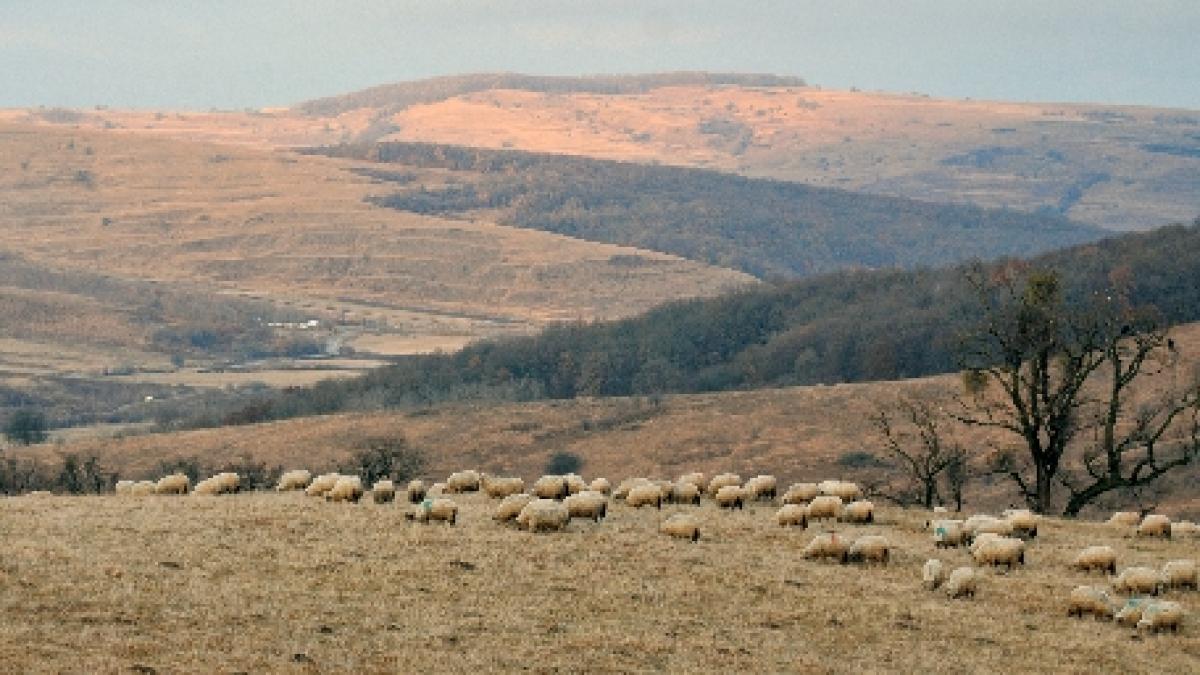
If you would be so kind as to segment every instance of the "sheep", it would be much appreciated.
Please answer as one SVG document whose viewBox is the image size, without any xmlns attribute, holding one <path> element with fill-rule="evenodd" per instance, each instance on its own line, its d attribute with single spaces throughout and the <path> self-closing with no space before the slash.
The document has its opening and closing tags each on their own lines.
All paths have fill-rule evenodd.
<svg viewBox="0 0 1200 675">
<path fill-rule="evenodd" d="M 1069 617 L 1077 617 L 1082 618 L 1085 614 L 1089 614 L 1098 620 L 1105 619 L 1112 620 L 1119 605 L 1111 597 L 1106 588 L 1080 585 L 1073 589 L 1069 597 L 1067 613 Z"/>
<path fill-rule="evenodd" d="M 534 533 L 545 531 L 557 531 L 565 529 L 570 520 L 570 515 L 566 506 L 561 502 L 550 499 L 539 498 L 529 502 L 517 516 L 517 523 L 522 527 Z"/>
<path fill-rule="evenodd" d="M 967 543 L 967 532 L 961 520 L 935 520 L 930 523 L 935 544 L 938 548 L 955 547 L 962 546 Z"/>
<path fill-rule="evenodd" d="M 793 483 L 785 493 L 782 499 L 783 503 L 788 504 L 806 504 L 816 498 L 820 493 L 815 483 Z"/>
<path fill-rule="evenodd" d="M 633 486 L 629 491 L 625 499 L 625 503 L 629 506 L 636 508 L 644 506 L 652 505 L 661 510 L 663 497 L 661 488 L 657 485 L 647 481 Z"/>
<path fill-rule="evenodd" d="M 822 495 L 815 498 L 810 502 L 807 508 L 808 518 L 811 520 L 832 519 L 836 519 L 840 517 L 843 505 L 843 500 L 837 496 Z"/>
<path fill-rule="evenodd" d="M 1108 520 L 1107 524 L 1124 528 L 1136 527 L 1141 520 L 1141 515 L 1137 512 L 1122 511 L 1114 513 Z"/>
<path fill-rule="evenodd" d="M 135 481 L 127 480 L 119 480 L 115 485 L 114 490 L 116 495 L 130 495 Z"/>
<path fill-rule="evenodd" d="M 862 499 L 864 495 L 862 490 L 856 483 L 837 480 L 828 480 L 818 483 L 818 489 L 821 495 L 835 496 L 840 497 L 843 501 L 848 502 Z"/>
<path fill-rule="evenodd" d="M 712 478 L 707 487 L 707 493 L 714 498 L 721 488 L 728 486 L 740 486 L 743 482 L 738 474 L 730 473 L 722 473 Z"/>
<path fill-rule="evenodd" d="M 968 535 L 968 538 L 973 540 L 982 534 L 988 533 L 1006 536 L 1011 536 L 1014 532 L 1013 524 L 1009 520 L 988 515 L 977 515 L 969 518 L 963 523 Z"/>
<path fill-rule="evenodd" d="M 950 599 L 965 597 L 975 598 L 979 578 L 974 569 L 967 567 L 959 567 L 951 572 L 943 586 L 944 591 Z"/>
<path fill-rule="evenodd" d="M 493 477 L 485 473 L 481 475 L 480 484 L 483 492 L 493 499 L 500 499 L 509 495 L 523 493 L 525 488 L 523 479 L 519 477 L 505 477 L 499 478 Z"/>
<path fill-rule="evenodd" d="M 753 477 L 747 481 L 744 487 L 747 492 L 747 499 L 758 501 L 773 501 L 777 495 L 777 481 L 775 477 L 771 475 L 759 475 Z"/>
<path fill-rule="evenodd" d="M 1167 628 L 1177 633 L 1184 615 L 1183 607 L 1178 602 L 1170 601 L 1154 601 L 1147 604 L 1143 610 L 1141 620 L 1137 622 L 1137 629 L 1142 630 L 1150 630 L 1156 633 Z"/>
<path fill-rule="evenodd" d="M 676 483 L 691 483 L 695 485 L 699 488 L 703 488 L 706 484 L 706 478 L 704 473 L 698 472 L 689 472 L 679 477 Z"/>
<path fill-rule="evenodd" d="M 280 492 L 306 489 L 312 481 L 312 475 L 309 470 L 301 469 L 285 471 L 280 477 L 278 481 L 275 489 Z"/>
<path fill-rule="evenodd" d="M 719 489 L 714 498 L 717 504 L 720 508 L 739 509 L 744 509 L 744 505 L 747 498 L 747 494 L 745 489 L 736 485 L 728 485 Z"/>
<path fill-rule="evenodd" d="M 213 477 L 217 480 L 221 488 L 222 493 L 238 493 L 241 489 L 241 482 L 239 474 L 232 472 L 222 472 Z"/>
<path fill-rule="evenodd" d="M 551 475 L 546 475 L 537 479 L 532 487 L 532 493 L 536 496 L 542 499 L 556 499 L 560 500 L 569 495 L 569 486 L 567 480 L 561 476 Z"/>
<path fill-rule="evenodd" d="M 802 529 L 807 528 L 807 511 L 804 506 L 796 504 L 784 504 L 776 513 L 775 518 L 778 525 L 782 527 L 798 526 Z"/>
<path fill-rule="evenodd" d="M 1071 568 L 1082 571 L 1100 570 L 1109 574 L 1116 574 L 1116 552 L 1109 546 L 1091 546 L 1082 550 L 1073 560 L 1070 564 Z"/>
<path fill-rule="evenodd" d="M 131 486 L 130 491 L 131 496 L 138 497 L 143 497 L 152 495 L 155 491 L 156 485 L 153 481 L 144 480 L 142 481 L 138 481 Z M 216 487 L 215 482 L 212 486 Z M 216 492 L 211 493 L 216 495 Z"/>
<path fill-rule="evenodd" d="M 972 551 L 972 555 L 977 565 L 989 565 L 994 566 L 1005 565 L 1010 571 L 1015 565 L 1025 565 L 1025 543 L 1019 539 L 1000 536 L 996 536 L 981 543 L 979 547 Z"/>
<path fill-rule="evenodd" d="M 949 512 L 947 507 L 939 505 L 932 508 L 932 514 L 946 514 Z"/>
<path fill-rule="evenodd" d="M 1162 577 L 1165 588 L 1171 589 L 1176 588 L 1183 589 L 1190 588 L 1194 590 L 1198 590 L 1198 574 L 1196 562 L 1192 560 L 1174 560 L 1166 563 L 1163 568 Z"/>
<path fill-rule="evenodd" d="M 424 500 L 411 511 L 405 514 L 405 519 L 427 524 L 431 521 L 439 520 L 446 522 L 451 526 L 455 526 L 457 519 L 458 507 L 455 502 L 447 498 L 433 498 Z"/>
<path fill-rule="evenodd" d="M 155 494 L 163 495 L 170 494 L 187 494 L 190 488 L 190 481 L 189 477 L 181 473 L 174 473 L 159 479 L 155 485 Z"/>
<path fill-rule="evenodd" d="M 396 492 L 394 483 L 390 480 L 385 479 L 376 482 L 372 487 L 372 501 L 377 504 L 390 503 L 394 501 Z"/>
<path fill-rule="evenodd" d="M 854 523 L 874 523 L 874 508 L 872 502 L 860 500 L 852 502 L 845 506 L 839 520 Z"/>
<path fill-rule="evenodd" d="M 1145 517 L 1138 526 L 1136 532 L 1137 536 L 1142 537 L 1163 537 L 1169 539 L 1171 535 L 1170 519 L 1167 516 L 1158 514 L 1150 514 Z"/>
<path fill-rule="evenodd" d="M 562 503 L 567 507 L 570 518 L 586 518 L 599 522 L 607 516 L 607 498 L 599 492 L 585 490 L 568 496 Z"/>
<path fill-rule="evenodd" d="M 1012 534 L 1025 539 L 1032 539 L 1037 537 L 1039 521 L 1039 517 L 1028 509 L 1010 509 L 1005 511 L 1003 515 L 1010 525 Z"/>
<path fill-rule="evenodd" d="M 659 479 L 659 480 L 650 481 L 659 488 L 662 500 L 665 503 L 670 503 L 673 495 L 674 485 L 671 481 Z"/>
<path fill-rule="evenodd" d="M 406 499 L 411 504 L 416 504 L 420 503 L 426 498 L 427 488 L 423 480 L 415 479 L 409 482 L 406 487 Z"/>
<path fill-rule="evenodd" d="M 945 567 L 942 561 L 938 559 L 929 559 L 925 564 L 922 571 L 922 585 L 928 590 L 934 590 L 941 586 L 946 580 L 947 574 Z"/>
<path fill-rule="evenodd" d="M 844 538 L 831 531 L 826 533 L 818 535 L 811 540 L 802 551 L 801 556 L 806 559 L 828 558 L 842 561 L 848 550 L 848 541 Z"/>
<path fill-rule="evenodd" d="M 989 541 L 1002 538 L 1002 535 L 988 532 L 989 533 L 982 533 L 969 544 L 968 550 L 972 555 Z"/>
<path fill-rule="evenodd" d="M 480 476 L 478 472 L 473 470 L 465 470 L 450 474 L 446 481 L 446 493 L 452 494 L 478 491 L 480 484 Z"/>
<path fill-rule="evenodd" d="M 438 497 L 451 492 L 448 488 L 446 482 L 435 482 L 427 489 L 425 498 Z"/>
<path fill-rule="evenodd" d="M 698 506 L 701 502 L 701 493 L 699 488 L 696 484 L 689 482 L 678 482 L 673 485 L 670 497 L 670 502 L 677 504 L 690 504 Z"/>
<path fill-rule="evenodd" d="M 562 477 L 566 481 L 568 489 L 568 494 L 573 495 L 588 489 L 588 485 L 583 478 L 576 474 L 570 473 Z"/>
<path fill-rule="evenodd" d="M 660 532 L 669 536 L 679 538 L 688 539 L 693 542 L 699 541 L 700 535 L 699 521 L 693 516 L 688 514 L 680 513 L 672 516 L 665 521 L 660 526 Z"/>
<path fill-rule="evenodd" d="M 1123 570 L 1114 582 L 1114 588 L 1117 592 L 1129 594 L 1147 594 L 1157 596 L 1163 589 L 1163 578 L 1159 572 L 1149 567 L 1131 567 Z"/>
<path fill-rule="evenodd" d="M 889 562 L 891 546 L 885 537 L 876 535 L 861 536 L 853 542 L 842 559 L 843 563 L 856 562 L 860 563 L 877 562 L 884 566 Z"/>
<path fill-rule="evenodd" d="M 650 482 L 648 479 L 640 478 L 628 478 L 620 482 L 617 487 L 613 490 L 612 495 L 614 499 L 622 500 L 626 498 L 629 492 L 637 485 Z"/>
<path fill-rule="evenodd" d="M 1129 598 L 1116 614 L 1115 619 L 1118 624 L 1133 627 L 1141 620 L 1144 609 L 1152 601 L 1146 598 L 1135 597 Z"/>
<path fill-rule="evenodd" d="M 600 493 L 607 496 L 611 493 L 612 489 L 610 482 L 606 478 L 600 477 L 595 479 L 589 484 L 588 489 L 592 491 Z"/>
<path fill-rule="evenodd" d="M 534 499 L 533 495 L 525 493 L 505 496 L 496 509 L 493 515 L 493 519 L 499 522 L 505 523 L 515 520 L 521 511 L 526 505 Z"/>
<path fill-rule="evenodd" d="M 317 476 L 305 489 L 305 495 L 313 497 L 319 497 L 324 496 L 327 492 L 333 488 L 340 476 L 338 473 L 328 473 Z"/>
<path fill-rule="evenodd" d="M 1173 521 L 1171 524 L 1171 538 L 1196 537 L 1200 536 L 1200 525 L 1190 521 Z"/>
<path fill-rule="evenodd" d="M 360 500 L 364 493 L 363 485 L 360 477 L 356 476 L 341 476 L 330 490 L 325 495 L 326 501 L 335 502 L 351 502 L 356 503 Z"/>
</svg>

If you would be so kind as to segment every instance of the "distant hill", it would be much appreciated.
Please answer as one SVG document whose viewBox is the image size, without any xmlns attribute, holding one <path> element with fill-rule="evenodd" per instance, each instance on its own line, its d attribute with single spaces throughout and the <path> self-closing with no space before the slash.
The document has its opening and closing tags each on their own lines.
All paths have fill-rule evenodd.
<svg viewBox="0 0 1200 675">
<path fill-rule="evenodd" d="M 328 155 L 377 161 L 382 169 L 359 171 L 392 187 L 394 193 L 374 199 L 380 204 L 416 214 L 461 217 L 482 215 L 502 223 L 584 239 L 661 251 L 708 264 L 737 269 L 761 277 L 797 277 L 851 268 L 939 266 L 974 258 L 1026 256 L 1102 238 L 1106 232 L 1056 215 L 923 202 L 763 179 L 753 179 L 712 171 L 522 152 L 408 143 L 383 143 L 319 149 Z"/>
</svg>

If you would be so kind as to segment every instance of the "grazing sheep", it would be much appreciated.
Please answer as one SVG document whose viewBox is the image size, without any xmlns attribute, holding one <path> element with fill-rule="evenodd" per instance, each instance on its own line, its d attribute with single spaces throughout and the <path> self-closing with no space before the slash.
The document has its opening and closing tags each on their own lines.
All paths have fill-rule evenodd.
<svg viewBox="0 0 1200 675">
<path fill-rule="evenodd" d="M 1115 614 L 1115 619 L 1118 624 L 1133 627 L 1141 620 L 1144 609 L 1152 601 L 1146 598 L 1135 597 L 1127 600 L 1120 610 Z"/>
<path fill-rule="evenodd" d="M 431 497 L 439 497 L 450 492 L 448 489 L 447 484 L 443 482 L 435 482 L 427 489 L 425 498 L 427 499 Z"/>
<path fill-rule="evenodd" d="M 481 475 L 480 484 L 483 491 L 489 497 L 495 499 L 501 499 L 507 496 L 524 492 L 525 487 L 523 479 L 519 477 L 503 477 L 499 478 L 493 477 L 485 473 Z"/>
<path fill-rule="evenodd" d="M 534 533 L 545 531 L 559 531 L 565 529 L 570 520 L 570 514 L 566 506 L 561 502 L 551 499 L 540 498 L 531 501 L 525 506 L 517 517 L 517 523 L 522 527 Z"/>
<path fill-rule="evenodd" d="M 1180 603 L 1172 601 L 1154 601 L 1147 604 L 1143 610 L 1141 619 L 1137 624 L 1138 630 L 1150 630 L 1156 633 L 1162 630 L 1169 629 L 1173 632 L 1178 632 L 1181 623 L 1184 616 L 1184 609 Z"/>
<path fill-rule="evenodd" d="M 852 502 L 845 507 L 839 519 L 845 522 L 856 523 L 874 523 L 874 508 L 872 502 L 860 500 Z"/>
<path fill-rule="evenodd" d="M 701 492 L 699 488 L 696 484 L 689 482 L 678 482 L 673 485 L 670 497 L 670 502 L 677 504 L 690 504 L 698 506 L 701 502 Z"/>
<path fill-rule="evenodd" d="M 131 496 L 142 497 L 153 495 L 156 487 L 156 482 L 145 480 L 143 481 L 138 481 L 131 486 L 130 492 Z M 218 486 L 213 482 L 213 490 Z M 210 494 L 218 494 L 215 491 Z M 36 491 L 39 492 L 46 492 L 44 491 Z"/>
<path fill-rule="evenodd" d="M 688 539 L 693 542 L 699 541 L 700 535 L 699 521 L 692 515 L 680 513 L 672 516 L 665 521 L 660 526 L 660 532 L 669 536 L 679 538 Z"/>
<path fill-rule="evenodd" d="M 807 504 L 820 494 L 817 484 L 813 483 L 793 483 L 785 493 L 782 499 L 783 503 L 788 504 Z"/>
<path fill-rule="evenodd" d="M 968 551 L 973 555 L 975 552 L 989 541 L 1001 538 L 1002 535 L 991 533 L 982 533 L 969 544 Z"/>
<path fill-rule="evenodd" d="M 629 506 L 636 508 L 652 505 L 660 509 L 662 505 L 663 497 L 661 488 L 657 485 L 647 481 L 633 486 L 629 491 L 625 499 L 625 503 Z"/>
<path fill-rule="evenodd" d="M 648 479 L 637 477 L 633 478 L 628 478 L 620 482 L 617 487 L 612 493 L 614 499 L 622 500 L 626 498 L 631 489 L 637 485 L 650 482 Z"/>
<path fill-rule="evenodd" d="M 340 476 L 338 473 L 327 473 L 318 476 L 311 482 L 305 490 L 305 495 L 313 497 L 319 497 L 324 496 L 327 492 L 333 488 Z"/>
<path fill-rule="evenodd" d="M 219 487 L 219 493 L 224 494 L 238 493 L 241 488 L 240 476 L 234 472 L 221 472 L 212 477 Z"/>
<path fill-rule="evenodd" d="M 501 501 L 493 515 L 493 519 L 499 522 L 505 522 L 514 521 L 524 507 L 534 499 L 533 495 L 525 493 L 512 495 L 507 496 Z"/>
<path fill-rule="evenodd" d="M 1131 567 L 1123 570 L 1114 582 L 1114 588 L 1117 592 L 1129 594 L 1140 594 L 1159 595 L 1163 589 L 1163 577 L 1158 571 L 1148 567 Z"/>
<path fill-rule="evenodd" d="M 946 514 L 949 512 L 947 508 L 941 505 L 932 507 L 932 513 L 937 514 Z"/>
<path fill-rule="evenodd" d="M 114 490 L 117 495 L 130 495 L 135 481 L 127 480 L 119 480 L 115 485 Z"/>
<path fill-rule="evenodd" d="M 276 486 L 276 490 L 281 492 L 285 491 L 302 490 L 308 487 L 312 480 L 312 475 L 308 470 L 302 469 L 297 469 L 284 472 L 280 477 Z"/>
<path fill-rule="evenodd" d="M 652 481 L 651 482 L 659 488 L 663 503 L 670 503 L 673 495 L 674 485 L 671 481 L 661 479 Z"/>
<path fill-rule="evenodd" d="M 747 492 L 747 499 L 761 501 L 773 501 L 777 495 L 777 481 L 774 475 L 759 475 L 753 477 L 747 481 L 744 487 Z"/>
<path fill-rule="evenodd" d="M 801 554 L 802 558 L 809 559 L 829 558 L 841 562 L 848 551 L 849 543 L 844 537 L 839 536 L 834 532 L 830 531 L 816 536 L 806 545 Z"/>
<path fill-rule="evenodd" d="M 600 477 L 595 479 L 589 484 L 588 489 L 592 491 L 607 495 L 611 494 L 612 488 L 610 483 L 606 478 Z"/>
<path fill-rule="evenodd" d="M 676 483 L 691 483 L 695 485 L 699 488 L 703 488 L 706 484 L 706 477 L 704 473 L 698 472 L 690 472 L 679 477 Z"/>
<path fill-rule="evenodd" d="M 930 523 L 935 544 L 938 548 L 957 547 L 965 545 L 968 539 L 968 535 L 962 520 L 935 520 Z"/>
<path fill-rule="evenodd" d="M 607 498 L 599 492 L 585 490 L 566 497 L 563 503 L 567 508 L 571 518 L 580 518 L 591 519 L 598 523 L 607 516 Z"/>
<path fill-rule="evenodd" d="M 860 563 L 877 562 L 884 566 L 889 562 L 891 546 L 885 537 L 877 535 L 861 536 L 853 542 L 841 561 L 847 563 L 853 562 Z"/>
<path fill-rule="evenodd" d="M 1198 574 L 1196 562 L 1192 560 L 1174 560 L 1166 563 L 1163 568 L 1162 577 L 1165 588 L 1171 589 L 1176 588 L 1183 589 L 1190 588 L 1194 590 L 1198 590 Z"/>
<path fill-rule="evenodd" d="M 1110 525 L 1122 527 L 1135 527 L 1141 522 L 1141 516 L 1138 512 L 1120 511 L 1113 514 L 1106 522 Z"/>
<path fill-rule="evenodd" d="M 784 504 L 776 513 L 775 517 L 777 524 L 783 527 L 798 526 L 802 529 L 807 528 L 807 511 L 804 506 L 797 504 Z"/>
<path fill-rule="evenodd" d="M 1173 521 L 1171 524 L 1171 538 L 1194 537 L 1200 537 L 1200 525 L 1190 521 Z"/>
<path fill-rule="evenodd" d="M 452 494 L 478 491 L 480 486 L 480 476 L 478 472 L 474 470 L 463 470 L 465 471 L 454 472 L 447 478 L 445 492 Z"/>
<path fill-rule="evenodd" d="M 555 475 L 544 475 L 536 480 L 532 488 L 532 493 L 539 498 L 544 499 L 553 499 L 560 500 L 569 495 L 569 487 L 568 483 L 564 477 Z"/>
<path fill-rule="evenodd" d="M 1080 585 L 1073 589 L 1069 597 L 1067 613 L 1069 617 L 1082 617 L 1088 613 L 1098 620 L 1104 619 L 1112 620 L 1119 604 L 1114 601 L 1105 588 L 1092 586 L 1084 586 Z"/>
<path fill-rule="evenodd" d="M 828 480 L 818 483 L 818 489 L 821 495 L 835 496 L 839 497 L 845 502 L 849 502 L 862 499 L 864 495 L 862 490 L 856 483 L 837 480 Z"/>
<path fill-rule="evenodd" d="M 837 496 L 823 495 L 815 498 L 810 502 L 807 508 L 807 515 L 810 520 L 837 519 L 840 517 L 843 506 L 843 500 Z"/>
<path fill-rule="evenodd" d="M 1158 537 L 1171 538 L 1171 533 L 1170 519 L 1167 516 L 1158 514 L 1150 514 L 1145 517 L 1138 526 L 1136 532 L 1137 536 L 1142 537 Z"/>
<path fill-rule="evenodd" d="M 716 503 L 720 508 L 737 509 L 744 509 L 744 505 L 747 499 L 747 494 L 745 489 L 736 485 L 728 485 L 719 489 L 714 498 Z"/>
<path fill-rule="evenodd" d="M 1093 570 L 1100 570 L 1109 574 L 1116 574 L 1116 552 L 1109 546 L 1092 546 L 1086 548 L 1079 553 L 1070 564 L 1071 568 L 1086 572 Z"/>
<path fill-rule="evenodd" d="M 982 542 L 980 546 L 971 552 L 977 565 L 986 565 L 995 566 L 1004 565 L 1010 570 L 1017 565 L 1025 565 L 1025 544 L 1022 540 L 997 535 Z"/>
<path fill-rule="evenodd" d="M 946 580 L 947 574 L 945 567 L 942 561 L 938 559 L 929 559 L 925 564 L 922 571 L 922 586 L 928 590 L 934 590 L 941 586 Z"/>
<path fill-rule="evenodd" d="M 326 501 L 335 502 L 349 502 L 356 503 L 360 500 L 364 493 L 363 485 L 360 477 L 356 476 L 341 476 L 334 485 L 325 495 Z"/>
<path fill-rule="evenodd" d="M 964 527 L 968 534 L 969 539 L 974 539 L 983 534 L 996 534 L 1007 537 L 1012 535 L 1014 531 L 1013 525 L 1009 520 L 986 515 L 978 515 L 968 518 L 964 523 Z"/>
<path fill-rule="evenodd" d="M 456 524 L 458 509 L 458 505 L 449 498 L 434 498 L 424 500 L 411 511 L 405 514 L 405 519 L 427 524 L 431 521 L 441 520 L 452 526 Z"/>
<path fill-rule="evenodd" d="M 424 482 L 418 479 L 414 479 L 409 482 L 406 488 L 406 498 L 409 503 L 416 504 L 420 503 L 426 498 L 427 488 Z"/>
<path fill-rule="evenodd" d="M 569 473 L 562 477 L 566 481 L 568 489 L 568 494 L 573 495 L 588 489 L 588 485 L 584 479 L 578 475 L 573 473 Z"/>
<path fill-rule="evenodd" d="M 1011 533 L 1016 536 L 1026 539 L 1032 539 L 1037 537 L 1039 521 L 1039 517 L 1028 509 L 1010 509 L 1005 511 L 1003 515 L 1010 525 Z"/>
<path fill-rule="evenodd" d="M 163 495 L 174 494 L 187 494 L 191 485 L 191 481 L 185 474 L 179 473 L 175 473 L 160 478 L 155 485 L 155 494 Z"/>
<path fill-rule="evenodd" d="M 721 488 L 729 486 L 740 486 L 743 482 L 738 474 L 730 473 L 722 473 L 712 478 L 707 487 L 707 493 L 714 498 Z"/>
<path fill-rule="evenodd" d="M 372 498 L 375 504 L 390 503 L 394 501 L 396 492 L 394 483 L 390 480 L 385 479 L 376 482 L 372 487 Z"/>
<path fill-rule="evenodd" d="M 978 576 L 973 568 L 967 567 L 959 567 L 952 571 L 946 581 L 943 588 L 949 598 L 953 599 L 964 597 L 974 598 L 978 584 Z"/>
</svg>

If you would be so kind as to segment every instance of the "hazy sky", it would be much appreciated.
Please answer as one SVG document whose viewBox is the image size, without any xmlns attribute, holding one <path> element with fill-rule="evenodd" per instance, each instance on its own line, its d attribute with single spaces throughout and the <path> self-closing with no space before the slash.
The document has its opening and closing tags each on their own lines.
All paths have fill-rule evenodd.
<svg viewBox="0 0 1200 675">
<path fill-rule="evenodd" d="M 382 83 L 454 73 L 506 70 L 539 74 L 621 73 L 672 70 L 740 71 L 798 75 L 824 87 L 926 92 L 938 96 L 1023 100 L 1090 101 L 1200 108 L 1200 0 L 700 0 L 669 2 L 654 0 L 390 0 L 0 0 L 0 106 L 46 105 L 201 108 L 282 105 Z"/>
</svg>

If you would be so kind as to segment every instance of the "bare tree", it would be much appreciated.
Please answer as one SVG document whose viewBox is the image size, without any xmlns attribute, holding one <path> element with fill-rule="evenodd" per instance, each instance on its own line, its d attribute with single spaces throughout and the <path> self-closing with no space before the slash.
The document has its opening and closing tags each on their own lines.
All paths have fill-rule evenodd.
<svg viewBox="0 0 1200 675">
<path fill-rule="evenodd" d="M 925 400 L 912 397 L 900 397 L 891 410 L 881 405 L 872 420 L 883 438 L 885 450 L 895 458 L 911 479 L 918 501 L 927 508 L 942 502 L 938 484 L 952 468 L 961 470 L 955 481 L 947 480 L 947 486 L 954 493 L 956 502 L 961 510 L 962 489 L 965 482 L 965 454 L 962 447 L 945 439 L 941 423 L 942 413 Z M 910 430 L 897 429 L 896 421 L 906 425 Z"/>
</svg>

